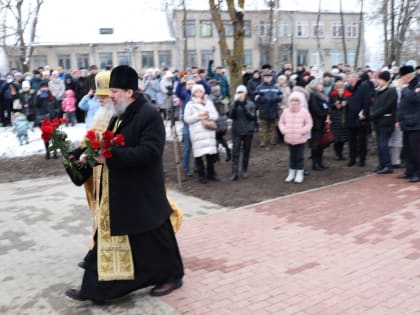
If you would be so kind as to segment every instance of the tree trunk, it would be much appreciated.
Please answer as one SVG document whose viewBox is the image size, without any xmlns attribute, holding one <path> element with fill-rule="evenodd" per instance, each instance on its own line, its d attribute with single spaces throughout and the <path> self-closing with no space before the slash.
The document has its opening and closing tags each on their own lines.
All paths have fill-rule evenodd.
<svg viewBox="0 0 420 315">
<path fill-rule="evenodd" d="M 232 96 L 237 86 L 242 83 L 242 70 L 243 58 L 244 36 L 244 15 L 243 10 L 244 4 L 244 0 L 238 0 L 237 6 L 240 10 L 235 9 L 235 0 L 226 0 L 229 14 L 233 27 L 233 49 L 229 49 L 226 39 L 225 30 L 222 19 L 220 9 L 221 0 L 209 0 L 210 11 L 219 37 L 219 45 L 221 54 L 228 67 L 230 75 L 231 96 Z"/>
<path fill-rule="evenodd" d="M 316 36 L 317 44 L 317 48 L 320 59 L 320 65 L 323 69 L 324 64 L 324 60 L 322 51 L 321 46 L 320 36 L 319 31 L 319 27 L 321 16 L 321 0 L 319 0 L 319 6 L 317 18 L 316 24 L 317 30 Z"/>
<path fill-rule="evenodd" d="M 389 51 L 388 38 L 388 13 L 388 2 L 387 0 L 383 0 L 382 12 L 383 18 L 383 22 L 384 42 L 384 59 L 387 64 L 388 62 Z"/>
<path fill-rule="evenodd" d="M 26 72 L 30 70 L 29 67 L 33 52 L 33 48 L 32 44 L 35 39 L 39 13 L 44 0 L 36 0 L 34 9 L 29 3 L 26 7 L 25 4 L 25 0 L 17 0 L 13 2 L 12 0 L 5 1 L 0 1 L 5 17 L 9 14 L 14 20 L 14 25 L 11 24 L 9 19 L 6 26 L 6 18 L 4 18 L 2 27 L 3 31 L 3 45 L 6 51 L 13 50 L 12 55 L 20 71 Z M 6 37 L 15 39 L 16 41 L 14 45 L 6 44 Z M 14 29 L 14 33 L 7 33 L 7 29 Z M 29 34 L 28 44 L 26 42 L 27 34 Z M 13 63 L 12 58 L 8 62 Z"/>
<path fill-rule="evenodd" d="M 358 33 L 357 44 L 355 56 L 354 65 L 354 69 L 356 69 L 357 68 L 360 50 L 362 34 L 364 33 L 363 13 L 364 7 L 364 0 L 361 0 L 360 15 L 359 13 Z"/>
<path fill-rule="evenodd" d="M 182 0 L 183 20 L 183 64 L 183 69 L 185 69 L 187 68 L 188 60 L 188 43 L 186 27 L 187 16 L 187 12 L 185 2 L 185 0 Z"/>
<path fill-rule="evenodd" d="M 344 16 L 342 6 L 342 0 L 340 0 L 339 5 L 340 3 L 340 13 L 342 32 L 342 43 L 343 51 L 344 63 L 347 64 L 348 64 L 347 55 L 346 50 L 347 52 L 345 36 L 345 31 Z"/>
</svg>

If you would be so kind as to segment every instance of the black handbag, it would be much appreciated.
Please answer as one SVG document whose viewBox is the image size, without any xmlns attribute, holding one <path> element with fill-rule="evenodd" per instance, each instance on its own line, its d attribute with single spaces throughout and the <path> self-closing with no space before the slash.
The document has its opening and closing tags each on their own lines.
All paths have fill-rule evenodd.
<svg viewBox="0 0 420 315">
<path fill-rule="evenodd" d="M 92 175 L 93 173 L 93 169 L 88 164 L 76 163 L 72 161 L 65 161 L 64 166 L 67 173 L 71 180 L 76 186 L 80 186 L 84 184 Z"/>
</svg>

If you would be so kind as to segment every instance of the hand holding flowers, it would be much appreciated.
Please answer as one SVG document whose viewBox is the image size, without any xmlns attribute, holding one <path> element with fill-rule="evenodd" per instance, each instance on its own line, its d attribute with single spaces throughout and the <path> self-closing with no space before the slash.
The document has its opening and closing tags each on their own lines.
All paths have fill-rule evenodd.
<svg viewBox="0 0 420 315">
<path fill-rule="evenodd" d="M 121 146 L 121 147 L 125 145 L 125 140 L 124 135 L 120 134 L 114 135 L 114 133 L 108 130 L 103 132 L 101 136 L 93 130 L 89 130 L 86 135 L 86 141 L 85 139 L 86 149 L 82 158 L 82 160 L 86 158 L 88 164 L 93 167 L 99 163 L 104 163 L 106 159 L 112 157 L 112 153 L 111 149 L 114 147 Z"/>
</svg>

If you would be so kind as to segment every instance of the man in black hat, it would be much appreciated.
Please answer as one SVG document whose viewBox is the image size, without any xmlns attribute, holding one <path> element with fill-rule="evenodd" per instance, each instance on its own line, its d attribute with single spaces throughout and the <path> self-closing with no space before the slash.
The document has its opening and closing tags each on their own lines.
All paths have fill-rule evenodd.
<svg viewBox="0 0 420 315">
<path fill-rule="evenodd" d="M 80 290 L 70 289 L 65 292 L 68 297 L 80 301 L 91 300 L 95 302 L 101 302 L 118 298 L 138 289 L 148 286 L 155 285 L 151 292 L 152 297 L 165 295 L 182 286 L 183 266 L 174 232 L 169 218 L 172 210 L 166 197 L 163 172 L 162 159 L 165 141 L 165 128 L 160 115 L 138 89 L 138 76 L 135 70 L 127 66 L 118 66 L 112 70 L 110 80 L 110 97 L 114 105 L 116 116 L 111 119 L 108 130 L 123 135 L 125 144 L 111 149 L 111 158 L 97 157 L 96 161 L 102 166 L 101 198 L 98 211 L 98 228 L 95 238 L 95 243 L 90 255 L 85 256 L 85 272 Z"/>
<path fill-rule="evenodd" d="M 397 113 L 397 127 L 400 127 L 403 132 L 403 146 L 406 159 L 406 169 L 404 174 L 397 177 L 400 178 L 405 178 L 412 182 L 420 182 L 420 83 L 415 75 L 414 68 L 408 65 L 405 65 L 400 68 L 399 74 L 403 84 L 403 88 L 401 94 L 400 104 Z"/>
</svg>

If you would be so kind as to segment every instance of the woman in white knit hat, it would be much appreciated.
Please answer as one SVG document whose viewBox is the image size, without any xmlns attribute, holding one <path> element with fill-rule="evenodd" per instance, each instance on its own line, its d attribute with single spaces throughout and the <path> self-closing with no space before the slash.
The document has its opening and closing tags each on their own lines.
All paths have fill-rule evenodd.
<svg viewBox="0 0 420 315">
<path fill-rule="evenodd" d="M 184 121 L 188 124 L 191 141 L 192 143 L 193 155 L 195 159 L 200 183 L 205 184 L 209 180 L 218 181 L 214 168 L 214 164 L 217 152 L 215 131 L 217 127 L 216 122 L 218 115 L 217 111 L 212 101 L 207 98 L 204 87 L 200 84 L 194 84 L 191 91 L 191 99 L 186 105 L 184 113 Z M 205 172 L 203 157 L 206 157 L 206 170 Z"/>
</svg>

